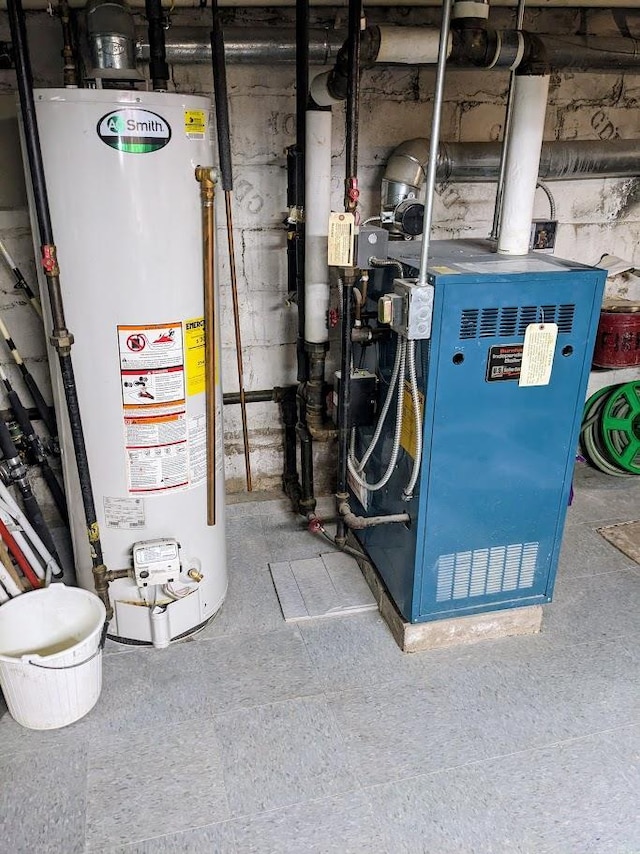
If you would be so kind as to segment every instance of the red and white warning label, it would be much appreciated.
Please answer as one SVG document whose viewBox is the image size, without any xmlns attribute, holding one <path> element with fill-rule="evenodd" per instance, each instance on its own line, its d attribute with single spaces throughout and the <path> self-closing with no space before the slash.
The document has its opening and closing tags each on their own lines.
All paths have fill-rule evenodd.
<svg viewBox="0 0 640 854">
<path fill-rule="evenodd" d="M 124 423 L 124 440 L 130 494 L 156 494 L 195 486 L 203 480 L 206 464 L 203 427 L 196 418 L 187 419 L 185 399 L 185 365 L 183 325 L 181 321 L 162 324 L 117 326 Z"/>
<path fill-rule="evenodd" d="M 118 335 L 121 370 L 136 370 L 147 369 L 151 370 L 171 367 L 184 364 L 182 333 L 182 322 L 172 322 L 167 324 L 153 324 L 145 326 L 118 326 Z"/>
<path fill-rule="evenodd" d="M 160 404 L 179 403 L 184 402 L 184 369 L 182 364 L 168 368 L 151 370 L 121 370 L 122 398 L 125 407 L 155 406 Z"/>
</svg>

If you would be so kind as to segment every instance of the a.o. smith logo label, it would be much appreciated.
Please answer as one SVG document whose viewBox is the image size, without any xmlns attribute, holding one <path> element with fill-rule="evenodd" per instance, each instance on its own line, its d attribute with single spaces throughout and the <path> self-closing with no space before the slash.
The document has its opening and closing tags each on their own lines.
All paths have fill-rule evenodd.
<svg viewBox="0 0 640 854">
<path fill-rule="evenodd" d="M 133 108 L 114 110 L 100 119 L 97 126 L 97 134 L 103 142 L 114 149 L 128 153 L 148 153 L 156 151 L 166 146 L 171 138 L 171 129 L 167 121 L 157 114 L 143 109 Z"/>
</svg>

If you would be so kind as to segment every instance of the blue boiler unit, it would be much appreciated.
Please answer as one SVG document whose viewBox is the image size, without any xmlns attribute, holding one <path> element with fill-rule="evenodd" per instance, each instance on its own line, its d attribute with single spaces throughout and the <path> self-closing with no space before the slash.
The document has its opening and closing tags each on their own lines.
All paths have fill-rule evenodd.
<svg viewBox="0 0 640 854">
<path fill-rule="evenodd" d="M 394 475 L 382 491 L 365 494 L 353 485 L 352 506 L 363 515 L 410 512 L 409 524 L 387 524 L 355 532 L 406 621 L 421 622 L 551 601 L 573 472 L 579 432 L 606 272 L 548 256 L 498 257 L 486 243 L 469 241 L 433 241 L 428 278 L 433 287 L 433 309 L 430 339 L 417 341 L 419 384 L 424 397 L 421 470 L 416 493 L 408 503 L 401 497 L 412 467 L 411 408 L 406 400 L 403 446 Z M 519 384 L 526 329 L 541 322 L 558 325 L 549 383 L 529 386 Z M 368 465 L 369 480 L 380 476 L 388 461 L 394 430 L 393 418 L 388 418 L 379 444 Z M 408 277 L 418 275 L 420 243 L 402 243 L 389 256 L 401 262 Z M 379 346 L 377 370 L 383 387 L 398 339 L 394 334 L 390 343 Z M 356 434 L 356 448 L 361 451 L 372 434 L 361 427 Z M 393 288 L 387 272 L 386 290 Z"/>
</svg>

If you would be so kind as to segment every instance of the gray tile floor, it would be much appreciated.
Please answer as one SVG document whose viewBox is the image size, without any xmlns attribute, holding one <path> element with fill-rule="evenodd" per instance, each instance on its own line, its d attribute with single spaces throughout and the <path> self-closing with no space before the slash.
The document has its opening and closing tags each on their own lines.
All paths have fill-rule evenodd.
<svg viewBox="0 0 640 854">
<path fill-rule="evenodd" d="M 226 854 L 336 852 L 455 854 L 592 854 L 640 854 L 640 568 L 595 534 L 597 524 L 640 517 L 640 480 L 612 480 L 581 466 L 577 473 L 577 494 L 566 531 L 555 602 L 546 608 L 543 634 L 409 656 L 401 654 L 376 612 L 289 625 L 283 621 L 267 568 L 269 561 L 314 557 L 326 547 L 304 531 L 279 501 L 229 507 L 230 589 L 223 611 L 197 638 L 161 651 L 108 645 L 104 660 L 104 691 L 98 706 L 85 720 L 59 731 L 36 733 L 18 727 L 5 711 L 0 720 L 1 851 L 10 854 L 72 854 L 76 852 Z"/>
</svg>

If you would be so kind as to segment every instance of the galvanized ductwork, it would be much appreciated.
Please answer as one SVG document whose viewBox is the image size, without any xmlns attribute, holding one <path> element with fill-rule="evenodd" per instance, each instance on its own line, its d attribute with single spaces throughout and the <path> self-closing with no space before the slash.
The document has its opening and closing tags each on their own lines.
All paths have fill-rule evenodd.
<svg viewBox="0 0 640 854">
<path fill-rule="evenodd" d="M 613 178 L 634 177 L 640 175 L 640 161 L 638 157 L 638 141 L 614 139 L 606 141 L 551 141 L 543 143 L 539 171 L 540 180 L 577 180 L 583 178 L 609 177 Z M 500 142 L 470 142 L 456 143 L 445 142 L 439 145 L 436 179 L 438 183 L 455 182 L 492 182 L 498 179 L 500 161 Z M 404 141 L 396 148 L 388 159 L 382 183 L 382 209 L 392 208 L 408 197 L 417 196 L 425 179 L 429 153 L 429 140 L 421 138 Z"/>
<path fill-rule="evenodd" d="M 123 0 L 91 0 L 86 9 L 87 36 L 92 64 L 95 71 L 88 76 L 115 77 L 125 76 L 136 70 L 135 33 L 131 12 Z"/>
</svg>

